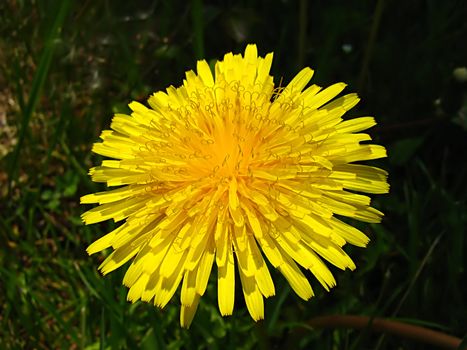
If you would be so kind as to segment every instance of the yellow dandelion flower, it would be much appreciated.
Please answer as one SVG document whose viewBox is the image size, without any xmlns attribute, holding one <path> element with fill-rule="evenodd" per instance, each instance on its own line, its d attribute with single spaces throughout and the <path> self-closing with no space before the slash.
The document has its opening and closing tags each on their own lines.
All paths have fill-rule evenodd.
<svg viewBox="0 0 467 350">
<path fill-rule="evenodd" d="M 264 318 L 263 298 L 273 296 L 275 289 L 265 258 L 284 276 L 298 295 L 306 300 L 313 296 L 313 291 L 301 268 L 310 270 L 327 291 L 336 281 L 323 260 L 343 269 L 355 269 L 355 265 L 342 248 L 347 243 L 362 247 L 368 243 L 367 235 L 338 219 L 337 215 L 372 223 L 379 223 L 383 214 L 370 206 L 370 197 L 352 192 L 388 193 L 387 172 L 378 168 L 353 163 L 387 156 L 384 147 L 362 142 L 371 140 L 369 134 L 359 132 L 376 124 L 373 116 L 345 120 L 341 117 L 360 100 L 355 93 L 334 99 L 347 85 L 338 83 L 324 89 L 315 85 L 307 86 L 314 71 L 305 67 L 285 88 L 276 88 L 269 73 L 273 57 L 272 53 L 260 58 L 255 45 L 248 45 L 244 55 L 228 53 L 215 66 L 214 76 L 205 60 L 197 62 L 197 73 L 189 70 L 181 88 L 170 87 L 164 92 L 156 92 L 148 100 L 149 108 L 137 102 L 130 103 L 131 115 L 117 114 L 112 119 L 111 129 L 101 132 L 103 142 L 94 144 L 93 152 L 112 158 L 89 170 L 94 181 L 119 188 L 83 196 L 80 202 L 100 204 L 82 215 L 83 222 L 90 224 L 110 219 L 123 222 L 119 227 L 91 244 L 86 251 L 91 255 L 112 246 L 113 251 L 99 267 L 104 275 L 132 260 L 122 282 L 129 288 L 128 301 L 151 301 L 161 309 L 169 302 L 181 283 L 181 326 L 189 327 L 201 297 L 205 292 L 214 262 L 217 266 L 218 306 L 222 315 L 231 315 L 234 307 L 235 269 L 236 264 L 248 312 L 255 321 Z"/>
</svg>

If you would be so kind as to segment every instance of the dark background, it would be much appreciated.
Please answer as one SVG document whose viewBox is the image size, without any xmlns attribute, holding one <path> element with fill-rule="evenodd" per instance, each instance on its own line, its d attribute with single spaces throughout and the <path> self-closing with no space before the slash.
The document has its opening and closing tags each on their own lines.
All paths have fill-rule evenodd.
<svg viewBox="0 0 467 350">
<path fill-rule="evenodd" d="M 465 1 L 394 0 L 330 1 L 120 1 L 23 1 L 5 0 L 0 2 L 0 346 L 6 349 L 203 349 L 304 348 L 325 349 L 431 349 L 428 345 L 393 336 L 353 329 L 311 329 L 306 322 L 319 315 L 345 314 L 387 317 L 464 337 L 467 331 L 466 245 L 467 205 L 467 6 Z M 370 132 L 376 143 L 387 146 L 389 158 L 372 163 L 389 171 L 390 194 L 376 197 L 374 204 L 386 214 L 381 225 L 358 224 L 372 239 L 367 249 L 346 248 L 358 266 L 355 272 L 334 271 L 339 285 L 328 294 L 311 278 L 317 296 L 307 303 L 297 298 L 278 273 L 273 273 L 278 295 L 266 301 L 266 321 L 256 324 L 249 318 L 240 290 L 237 294 L 234 317 L 222 318 L 217 309 L 216 284 L 211 282 L 189 332 L 180 328 L 178 320 L 179 302 L 176 296 L 163 312 L 146 303 L 127 304 L 125 287 L 120 285 L 125 268 L 102 278 L 96 270 L 103 256 L 87 257 L 85 247 L 113 227 L 111 223 L 83 227 L 79 215 L 86 209 L 79 205 L 79 196 L 104 188 L 91 182 L 86 171 L 100 159 L 89 151 L 103 128 L 108 128 L 113 112 L 128 112 L 127 104 L 132 100 L 145 101 L 148 95 L 171 85 L 180 86 L 186 70 L 194 69 L 199 58 L 214 62 L 228 52 L 242 53 L 247 43 L 256 43 L 261 55 L 274 51 L 273 75 L 275 83 L 288 82 L 304 65 L 316 69 L 313 82 L 324 87 L 338 81 L 348 82 L 347 92 L 358 92 L 362 100 L 349 116 L 374 115 L 379 123 Z"/>
</svg>

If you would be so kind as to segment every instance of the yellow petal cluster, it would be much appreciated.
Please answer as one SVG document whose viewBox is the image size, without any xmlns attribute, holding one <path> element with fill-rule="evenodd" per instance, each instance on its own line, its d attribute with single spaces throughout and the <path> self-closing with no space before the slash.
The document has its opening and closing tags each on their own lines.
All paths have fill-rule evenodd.
<svg viewBox="0 0 467 350">
<path fill-rule="evenodd" d="M 347 243 L 364 247 L 369 240 L 362 232 L 340 220 L 337 216 L 344 216 L 372 223 L 379 223 L 383 214 L 370 206 L 370 197 L 353 192 L 388 193 L 387 174 L 384 170 L 354 162 L 386 157 L 385 147 L 368 143 L 370 136 L 362 131 L 376 124 L 374 118 L 366 116 L 343 121 L 342 116 L 360 100 L 355 93 L 336 98 L 346 86 L 342 82 L 323 89 L 315 85 L 307 86 L 314 72 L 306 67 L 285 87 L 276 88 L 270 75 L 273 53 L 258 57 L 256 45 L 248 45 L 243 55 L 229 53 L 216 63 L 214 75 L 205 60 L 197 63 L 197 73 L 189 70 L 181 88 L 170 87 L 164 92 L 156 92 L 148 100 L 149 108 L 137 102 L 130 103 L 131 115 L 117 114 L 112 118 L 111 129 L 101 132 L 102 142 L 94 144 L 94 152 L 110 158 L 90 170 L 91 179 L 118 188 L 84 196 L 80 202 L 100 204 L 82 215 L 83 222 L 90 224 L 110 219 L 123 222 L 116 229 L 91 244 L 87 250 L 90 255 L 110 247 L 113 251 L 99 267 L 105 275 L 132 260 L 122 283 L 129 287 L 128 301 L 144 300 L 162 308 L 170 301 L 180 285 L 181 325 L 189 328 L 201 297 L 205 293 L 213 265 L 217 266 L 218 305 L 222 315 L 233 314 L 236 269 L 249 313 L 254 320 L 264 319 L 264 299 L 275 294 L 274 284 L 266 260 L 284 276 L 298 295 L 306 300 L 313 296 L 313 291 L 302 269 L 309 269 L 326 290 L 337 284 L 324 260 L 341 269 L 354 269 L 355 265 L 342 248 Z"/>
</svg>

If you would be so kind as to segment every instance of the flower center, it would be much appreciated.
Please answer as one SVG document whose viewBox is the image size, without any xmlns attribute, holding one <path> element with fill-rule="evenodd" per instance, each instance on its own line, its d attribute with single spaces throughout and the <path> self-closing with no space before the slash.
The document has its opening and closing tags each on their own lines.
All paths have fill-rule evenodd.
<svg viewBox="0 0 467 350">
<path fill-rule="evenodd" d="M 244 176 L 248 174 L 248 163 L 251 156 L 251 148 L 246 137 L 233 133 L 228 134 L 227 130 L 225 133 L 206 142 L 200 153 L 203 155 L 198 162 L 194 162 L 192 165 L 203 172 L 203 175 L 218 179 Z"/>
</svg>

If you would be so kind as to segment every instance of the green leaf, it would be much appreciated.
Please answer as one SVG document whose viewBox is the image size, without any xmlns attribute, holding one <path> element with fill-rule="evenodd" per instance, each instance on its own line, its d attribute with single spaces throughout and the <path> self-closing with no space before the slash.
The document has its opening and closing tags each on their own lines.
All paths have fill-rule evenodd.
<svg viewBox="0 0 467 350">
<path fill-rule="evenodd" d="M 394 143 L 390 146 L 388 148 L 389 161 L 394 165 L 401 166 L 406 164 L 415 154 L 423 143 L 425 137 L 421 136 L 419 137 L 407 138 L 399 140 Z"/>
</svg>

